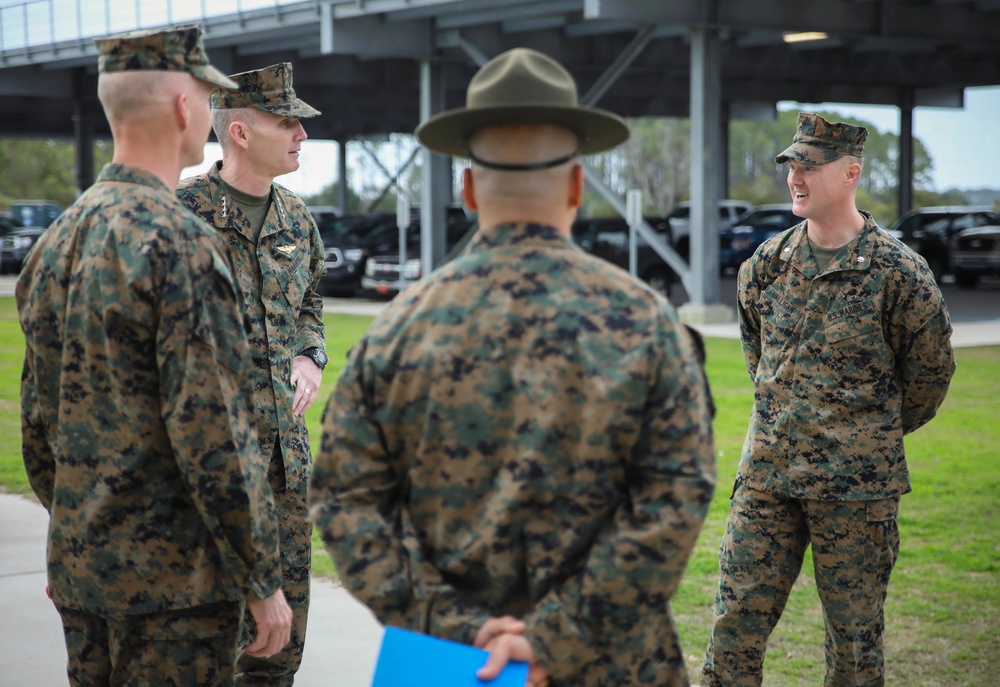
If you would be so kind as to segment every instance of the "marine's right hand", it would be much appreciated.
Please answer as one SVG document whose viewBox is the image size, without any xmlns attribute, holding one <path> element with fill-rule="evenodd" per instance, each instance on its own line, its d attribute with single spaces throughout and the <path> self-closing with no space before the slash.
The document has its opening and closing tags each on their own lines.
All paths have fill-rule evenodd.
<svg viewBox="0 0 1000 687">
<path fill-rule="evenodd" d="M 249 601 L 248 606 L 257 626 L 257 635 L 253 642 L 248 645 L 245 651 L 249 655 L 257 657 L 267 657 L 277 653 L 290 641 L 290 631 L 292 619 L 292 612 L 285 599 L 283 592 L 279 589 L 271 597 Z"/>
<path fill-rule="evenodd" d="M 477 671 L 477 675 L 481 680 L 488 681 L 496 678 L 510 660 L 524 661 L 529 664 L 527 687 L 548 687 L 548 671 L 538 663 L 535 653 L 529 642 L 522 634 L 526 628 L 523 622 L 509 616 L 488 619 L 477 633 L 473 644 L 490 652 L 485 665 Z"/>
</svg>

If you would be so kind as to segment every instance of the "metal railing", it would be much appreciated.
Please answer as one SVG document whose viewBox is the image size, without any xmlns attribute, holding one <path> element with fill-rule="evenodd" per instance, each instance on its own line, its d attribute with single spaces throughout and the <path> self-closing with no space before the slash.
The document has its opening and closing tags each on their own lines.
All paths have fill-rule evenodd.
<svg viewBox="0 0 1000 687">
<path fill-rule="evenodd" d="M 11 51 L 30 51 L 34 48 L 49 47 L 104 35 L 145 28 L 151 28 L 204 21 L 209 18 L 272 9 L 276 11 L 287 5 L 317 4 L 317 0 L 308 1 L 300 0 L 26 0 L 0 6 L 0 53 Z"/>
</svg>

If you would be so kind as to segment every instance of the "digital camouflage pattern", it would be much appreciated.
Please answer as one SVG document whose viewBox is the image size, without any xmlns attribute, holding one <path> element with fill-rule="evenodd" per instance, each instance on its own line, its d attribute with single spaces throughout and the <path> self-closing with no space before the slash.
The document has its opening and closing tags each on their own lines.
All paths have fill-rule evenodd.
<svg viewBox="0 0 1000 687">
<path fill-rule="evenodd" d="M 815 114 L 799 112 L 797 128 L 792 145 L 775 157 L 775 162 L 781 164 L 791 160 L 807 165 L 822 165 L 844 156 L 863 157 L 863 146 L 868 133 L 866 128 L 842 123 L 830 123 L 822 117 Z"/>
<path fill-rule="evenodd" d="M 707 390 L 691 339 L 668 302 L 621 270 L 587 254 L 551 227 L 520 223 L 479 230 L 463 254 L 395 298 L 352 351 L 325 412 L 323 437 L 310 488 L 310 511 L 347 589 L 372 609 L 381 622 L 468 644 L 488 617 L 509 614 L 526 621 L 528 639 L 555 685 L 687 685 L 688 679 L 669 607 L 703 522 L 714 489 L 715 469 Z"/>
<path fill-rule="evenodd" d="M 292 63 L 284 62 L 257 70 L 232 75 L 238 86 L 237 90 L 219 90 L 212 94 L 211 103 L 212 109 L 248 108 L 252 107 L 280 116 L 296 118 L 307 118 L 317 116 L 322 113 L 298 98 L 292 85 Z"/>
<path fill-rule="evenodd" d="M 170 30 L 145 30 L 129 32 L 94 40 L 99 52 L 98 65 L 100 73 L 109 73 L 131 71 L 163 71 L 186 72 L 200 79 L 225 89 L 237 88 L 237 83 L 209 64 L 204 48 L 200 26 L 186 26 Z"/>
<path fill-rule="evenodd" d="M 227 601 L 187 609 L 142 615 L 100 616 L 72 609 L 60 609 L 69 659 L 67 669 L 70 685 L 85 687 L 104 685 L 141 685 L 145 687 L 177 687 L 184 685 L 203 687 L 233 687 L 237 641 L 243 602 Z"/>
<path fill-rule="evenodd" d="M 949 315 L 926 261 L 880 229 L 865 212 L 862 233 L 819 270 L 809 244 L 806 221 L 765 242 L 739 270 L 738 310 L 743 351 L 756 396 L 720 554 L 720 580 L 714 622 L 703 672 L 703 684 L 714 687 L 760 686 L 764 650 L 800 571 L 806 547 L 812 546 L 816 583 L 824 611 L 827 670 L 824 687 L 883 685 L 883 606 L 889 578 L 899 550 L 897 519 L 900 496 L 911 490 L 902 437 L 930 421 L 943 401 L 955 369 Z"/>
<path fill-rule="evenodd" d="M 864 212 L 865 226 L 860 236 L 819 274 L 809 246 L 805 221 L 764 243 L 740 269 L 738 280 L 738 312 L 744 357 L 755 388 L 754 408 L 739 467 L 738 480 L 751 488 L 786 497 L 827 500 L 870 500 L 897 496 L 911 491 L 902 438 L 932 419 L 945 397 L 955 368 L 949 315 L 937 284 L 923 259 L 879 228 L 870 215 Z"/>
<path fill-rule="evenodd" d="M 306 496 L 312 460 L 309 437 L 304 418 L 293 415 L 292 359 L 311 346 L 325 350 L 325 334 L 322 319 L 322 297 L 317 294 L 318 283 L 325 271 L 322 242 L 315 223 L 303 202 L 294 193 L 277 184 L 272 184 L 271 201 L 259 238 L 255 241 L 251 223 L 231 199 L 219 175 L 219 161 L 205 174 L 181 181 L 177 194 L 182 203 L 211 225 L 227 240 L 244 301 L 253 365 L 253 391 L 260 454 L 279 464 L 271 466 L 270 480 L 279 514 L 283 591 L 293 612 L 291 640 L 279 653 L 265 659 L 242 655 L 238 668 L 237 684 L 290 684 L 302 660 L 307 623 L 311 561 L 312 526 L 308 518 Z M 255 635 L 254 621 L 248 613 L 246 641 Z"/>
<path fill-rule="evenodd" d="M 217 162 L 207 173 L 180 181 L 177 196 L 184 205 L 219 232 L 228 244 L 235 268 L 236 281 L 243 295 L 253 368 L 253 391 L 260 448 L 265 457 L 271 456 L 277 441 L 283 458 L 287 488 L 293 490 L 301 483 L 307 483 L 312 461 L 308 433 L 304 419 L 292 414 L 294 389 L 291 384 L 293 358 L 308 348 L 317 347 L 325 350 L 322 298 L 317 291 L 320 278 L 325 272 L 322 242 L 316 225 L 304 203 L 295 194 L 278 184 L 272 184 L 271 204 L 257 243 L 246 218 L 227 193 L 220 177 L 221 162 Z"/>
<path fill-rule="evenodd" d="M 714 622 L 701 683 L 703 687 L 760 687 L 766 642 L 782 614 L 790 592 L 800 572 L 806 548 L 811 545 L 817 590 L 823 605 L 826 634 L 826 687 L 876 686 L 884 684 L 883 665 L 884 603 L 891 573 L 899 552 L 898 511 L 900 497 L 867 501 L 829 501 L 785 499 L 739 485 L 734 495 L 720 554 L 720 582 Z"/>
<path fill-rule="evenodd" d="M 264 480 L 253 427 L 248 343 L 228 251 L 217 235 L 179 205 L 171 190 L 150 172 L 114 163 L 105 167 L 94 184 L 42 235 L 31 251 L 17 283 L 16 298 L 27 346 L 21 392 L 23 459 L 32 488 L 49 512 L 48 576 L 55 605 L 105 615 L 147 614 L 257 596 L 266 598 L 279 589 L 278 544 L 273 501 Z"/>
<path fill-rule="evenodd" d="M 302 662 L 310 602 L 310 586 L 312 539 L 312 525 L 309 519 L 306 501 L 308 482 L 302 481 L 294 490 L 274 489 L 274 500 L 279 515 L 280 559 L 283 582 L 282 589 L 293 616 L 289 642 L 277 653 L 265 658 L 243 654 L 238 657 L 236 685 L 279 685 L 290 687 Z M 251 613 L 245 613 L 241 645 L 245 648 L 257 635 L 256 623 Z"/>
</svg>

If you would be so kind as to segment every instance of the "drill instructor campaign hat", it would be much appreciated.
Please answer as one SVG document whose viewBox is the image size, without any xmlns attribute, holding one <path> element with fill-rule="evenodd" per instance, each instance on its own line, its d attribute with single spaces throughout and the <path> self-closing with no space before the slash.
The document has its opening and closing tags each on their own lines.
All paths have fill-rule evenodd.
<svg viewBox="0 0 1000 687">
<path fill-rule="evenodd" d="M 187 25 L 165 30 L 140 30 L 94 39 L 99 52 L 98 67 L 100 74 L 131 71 L 162 71 L 185 72 L 218 87 L 235 90 L 237 83 L 209 64 L 203 43 L 200 26 Z"/>
<path fill-rule="evenodd" d="M 868 133 L 865 127 L 855 126 L 844 123 L 830 123 L 822 117 L 815 114 L 799 112 L 797 130 L 794 136 L 792 145 L 775 157 L 775 162 L 780 164 L 793 160 L 805 165 L 822 165 L 844 156 L 863 157 L 863 146 Z"/>
<path fill-rule="evenodd" d="M 629 130 L 624 120 L 611 112 L 579 105 L 576 85 L 570 73 L 555 60 L 537 51 L 525 48 L 514 48 L 495 57 L 480 68 L 472 78 L 467 89 L 466 106 L 434 115 L 419 125 L 415 133 L 420 143 L 431 150 L 442 154 L 463 157 L 469 157 L 468 140 L 475 131 L 488 125 L 524 123 L 554 124 L 573 130 L 579 138 L 578 154 L 592 154 L 613 148 L 628 138 Z"/>
<path fill-rule="evenodd" d="M 212 94 L 211 107 L 215 109 L 246 108 L 253 107 L 280 116 L 299 119 L 317 116 L 322 113 L 297 97 L 292 84 L 292 63 L 284 62 L 261 69 L 235 74 L 230 77 L 238 83 L 238 91 L 218 91 Z"/>
</svg>

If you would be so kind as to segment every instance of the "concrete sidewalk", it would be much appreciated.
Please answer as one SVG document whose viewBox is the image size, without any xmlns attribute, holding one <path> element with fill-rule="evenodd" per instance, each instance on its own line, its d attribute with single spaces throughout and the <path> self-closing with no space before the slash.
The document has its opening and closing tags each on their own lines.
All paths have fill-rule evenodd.
<svg viewBox="0 0 1000 687">
<path fill-rule="evenodd" d="M 1000 345 L 1000 319 L 984 319 L 953 321 L 953 333 L 952 342 L 955 347 L 966 347 Z M 324 298 L 324 312 L 376 317 L 389 302 L 347 298 L 328 298 Z M 739 339 L 739 328 L 736 322 L 722 324 L 694 325 L 703 336 L 716 338 Z"/>
<path fill-rule="evenodd" d="M 28 497 L 10 494 L 0 494 L 0 643 L 0 684 L 4 687 L 55 687 L 68 684 L 66 673 L 66 652 L 59 615 L 46 595 L 45 550 L 48 514 L 36 501 Z M 341 587 L 324 580 L 314 580 L 308 633 L 303 663 L 295 681 L 296 687 L 366 687 L 370 685 L 383 630 L 369 610 L 354 599 Z"/>
</svg>

